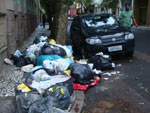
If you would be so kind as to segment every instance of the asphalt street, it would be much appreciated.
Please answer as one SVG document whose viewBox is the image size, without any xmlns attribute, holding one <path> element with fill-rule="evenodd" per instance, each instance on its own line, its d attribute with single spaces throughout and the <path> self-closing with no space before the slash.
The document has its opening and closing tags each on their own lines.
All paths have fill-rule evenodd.
<svg viewBox="0 0 150 113">
<path fill-rule="evenodd" d="M 95 87 L 90 88 L 85 94 L 86 95 L 85 100 L 84 110 L 82 110 L 86 113 L 150 113 L 150 61 L 150 30 L 131 29 L 135 35 L 136 42 L 135 51 L 133 58 L 129 58 L 121 56 L 117 56 L 113 58 L 116 64 L 119 64 L 117 68 L 113 71 L 118 71 L 118 74 L 112 75 L 111 77 L 109 76 L 103 75 L 103 78 L 100 84 L 99 84 Z M 104 80 L 104 78 L 109 78 L 108 80 Z"/>
</svg>

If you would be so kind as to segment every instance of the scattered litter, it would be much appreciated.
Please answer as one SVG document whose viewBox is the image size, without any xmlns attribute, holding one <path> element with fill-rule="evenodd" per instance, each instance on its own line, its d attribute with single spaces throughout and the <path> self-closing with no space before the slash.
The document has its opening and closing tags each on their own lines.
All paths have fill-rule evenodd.
<svg viewBox="0 0 150 113">
<path fill-rule="evenodd" d="M 16 91 L 19 92 L 20 91 L 24 93 L 27 93 L 31 91 L 31 89 L 23 83 L 20 84 L 16 87 Z"/>
<path fill-rule="evenodd" d="M 54 85 L 56 86 L 53 86 L 47 89 L 46 90 L 43 95 L 45 96 L 43 97 L 50 99 L 48 98 L 53 98 L 53 99 L 52 103 L 54 107 L 59 108 L 64 110 L 68 108 L 70 103 L 70 95 L 68 89 L 66 87 L 62 86 Z"/>
<path fill-rule="evenodd" d="M 129 62 L 133 62 L 133 60 L 129 60 Z"/>
<path fill-rule="evenodd" d="M 146 93 L 149 93 L 149 90 L 146 88 L 144 89 Z"/>
<path fill-rule="evenodd" d="M 93 63 L 94 64 L 94 68 L 95 68 L 99 70 L 111 70 L 115 68 L 115 65 L 112 61 L 111 57 L 106 55 L 104 55 L 101 53 L 99 54 L 98 54 L 89 58 L 88 61 L 88 63 Z"/>
<path fill-rule="evenodd" d="M 82 59 L 79 61 L 74 61 L 72 46 L 62 45 L 56 43 L 54 39 L 49 40 L 47 36 L 41 34 L 38 36 L 36 36 L 34 42 L 22 52 L 18 50 L 13 54 L 11 56 L 11 60 L 7 58 L 3 61 L 10 65 L 15 65 L 20 68 L 22 72 L 26 75 L 25 82 L 19 83 L 15 88 L 16 94 L 16 98 L 17 112 L 20 113 L 26 112 L 29 113 L 64 113 L 63 110 L 68 108 L 70 103 L 70 96 L 73 94 L 74 90 L 79 90 L 86 91 L 88 88 L 97 84 L 101 81 L 101 74 L 111 76 L 118 73 L 119 75 L 120 71 L 116 71 L 108 73 L 104 73 L 100 70 L 113 70 L 116 66 L 109 55 L 105 55 L 101 52 L 93 56 L 89 59 Z M 105 77 L 104 80 L 109 80 L 109 78 Z M 117 67 L 121 67 L 121 64 L 118 64 Z M 145 91 L 149 91 L 146 88 Z"/>
<path fill-rule="evenodd" d="M 112 75 L 116 75 L 117 73 L 117 71 L 115 71 L 111 72 Z"/>
<path fill-rule="evenodd" d="M 117 64 L 116 67 L 121 67 L 123 65 L 121 64 Z"/>
<path fill-rule="evenodd" d="M 120 74 L 120 71 L 114 71 L 110 73 L 113 75 Z"/>
<path fill-rule="evenodd" d="M 98 76 L 98 74 L 102 74 L 102 71 L 100 70 L 94 69 L 93 72 L 95 72 Z"/>
<path fill-rule="evenodd" d="M 102 78 L 105 80 L 109 80 L 109 78 Z"/>
<path fill-rule="evenodd" d="M 99 83 L 101 79 L 100 77 L 95 77 L 93 82 L 92 83 L 83 85 L 78 83 L 73 83 L 74 89 L 77 90 L 81 90 L 85 91 L 91 86 L 93 86 Z"/>
<path fill-rule="evenodd" d="M 26 72 L 30 72 L 34 67 L 34 65 L 32 64 L 31 64 L 21 67 L 21 71 Z"/>
<path fill-rule="evenodd" d="M 20 57 L 22 55 L 20 51 L 18 50 L 16 50 L 14 54 L 16 56 Z"/>
<path fill-rule="evenodd" d="M 120 74 L 120 71 L 117 71 L 117 74 Z"/>
<path fill-rule="evenodd" d="M 136 77 L 136 80 L 139 80 L 139 77 Z"/>
<path fill-rule="evenodd" d="M 69 68 L 71 71 L 71 75 L 73 78 L 75 83 L 86 84 L 87 84 L 91 83 L 93 78 L 94 78 L 94 74 L 92 70 L 89 66 L 88 64 L 84 64 L 74 63 L 72 64 L 71 64 Z"/>
<path fill-rule="evenodd" d="M 13 61 L 9 60 L 11 59 L 5 58 L 4 61 L 5 63 L 10 65 L 14 65 Z"/>
<path fill-rule="evenodd" d="M 137 104 L 141 105 L 144 105 L 146 103 L 142 102 Z"/>
<path fill-rule="evenodd" d="M 52 86 L 53 85 L 55 85 L 59 83 L 62 83 L 69 80 L 70 79 L 72 78 L 69 76 L 62 75 L 59 75 L 55 76 L 43 77 L 43 80 L 45 77 L 45 80 L 42 81 L 42 80 L 39 82 L 38 82 L 35 80 L 33 80 L 31 85 L 30 86 L 30 87 L 36 89 L 41 95 L 44 91 L 44 90 Z M 41 77 L 40 79 L 42 79 Z"/>
<path fill-rule="evenodd" d="M 103 75 L 110 76 L 112 76 L 112 74 L 107 72 L 108 73 L 103 73 Z"/>
</svg>

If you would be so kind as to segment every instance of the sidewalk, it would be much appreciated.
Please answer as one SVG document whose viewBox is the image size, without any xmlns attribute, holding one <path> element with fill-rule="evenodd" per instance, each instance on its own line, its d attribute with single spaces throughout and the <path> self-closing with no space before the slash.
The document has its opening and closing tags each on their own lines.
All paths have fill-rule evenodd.
<svg viewBox="0 0 150 113">
<path fill-rule="evenodd" d="M 150 27 L 144 26 L 140 26 L 136 27 L 132 27 L 133 30 L 148 30 L 149 32 L 150 28 Z"/>
<path fill-rule="evenodd" d="M 12 66 L 4 64 L 2 70 L 0 74 L 1 74 L 0 83 L 0 109 L 1 107 L 0 113 L 15 113 L 15 106 L 14 102 L 15 92 L 15 88 L 16 84 L 21 83 L 25 81 L 24 74 L 24 73 L 20 71 L 20 69 L 14 66 Z M 84 101 L 84 93 L 81 91 L 74 91 L 74 93 L 71 99 L 72 103 L 69 108 L 66 112 L 69 113 L 80 113 L 82 109 Z M 32 43 L 35 38 L 35 37 L 37 34 L 45 32 L 48 37 L 50 34 L 49 30 L 48 32 L 47 30 L 48 26 L 46 26 L 46 29 L 40 28 L 39 25 L 33 34 L 32 32 L 32 34 L 29 38 L 19 50 L 24 50 L 26 48 Z"/>
</svg>

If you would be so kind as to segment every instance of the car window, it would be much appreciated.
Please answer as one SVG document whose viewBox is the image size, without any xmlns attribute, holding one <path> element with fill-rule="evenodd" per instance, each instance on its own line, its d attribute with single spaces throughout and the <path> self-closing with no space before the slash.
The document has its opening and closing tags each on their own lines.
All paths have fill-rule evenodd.
<svg viewBox="0 0 150 113">
<path fill-rule="evenodd" d="M 107 25 L 111 25 L 118 24 L 118 23 L 114 17 L 112 16 L 92 16 L 88 17 L 84 18 L 83 17 L 82 22 L 85 27 L 98 27 Z"/>
</svg>

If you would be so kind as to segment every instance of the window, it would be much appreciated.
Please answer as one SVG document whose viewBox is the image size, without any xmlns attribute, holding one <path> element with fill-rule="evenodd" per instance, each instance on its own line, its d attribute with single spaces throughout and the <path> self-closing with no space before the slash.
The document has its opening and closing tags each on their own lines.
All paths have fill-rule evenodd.
<svg viewBox="0 0 150 113">
<path fill-rule="evenodd" d="M 82 21 L 85 27 L 99 27 L 107 25 L 111 25 L 110 26 L 115 24 L 119 24 L 118 23 L 114 17 L 110 16 L 89 16 L 91 17 L 87 17 L 83 19 L 82 20 Z"/>
</svg>

